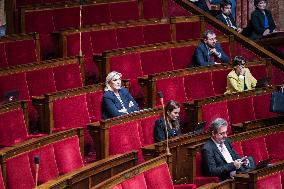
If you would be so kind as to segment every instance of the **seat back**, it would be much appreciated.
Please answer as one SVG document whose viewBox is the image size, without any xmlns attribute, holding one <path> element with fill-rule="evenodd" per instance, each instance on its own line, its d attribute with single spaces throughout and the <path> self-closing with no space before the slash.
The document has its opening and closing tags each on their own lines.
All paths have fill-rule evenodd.
<svg viewBox="0 0 284 189">
<path fill-rule="evenodd" d="M 3 146 L 10 146 L 16 143 L 18 143 L 28 139 L 28 130 L 27 126 L 28 122 L 27 111 L 27 102 L 14 102 L 12 103 L 4 104 L 0 106 L 0 120 L 1 118 L 0 127 L 0 145 Z"/>
<path fill-rule="evenodd" d="M 0 42 L 0 68 L 2 68 L 25 64 L 37 62 L 40 60 L 39 51 L 39 35 L 35 33 L 31 34 L 23 34 L 15 35 L 11 36 L 1 37 Z"/>
<path fill-rule="evenodd" d="M 53 92 L 70 88 L 78 87 L 83 86 L 84 81 L 81 72 L 81 60 L 70 56 L 70 58 L 58 59 L 50 61 L 44 61 L 40 63 L 36 63 L 27 65 L 20 65 L 10 68 L 9 71 L 4 69 L 0 70 L 0 98 L 2 98 L 4 93 L 8 91 L 15 90 L 19 90 L 19 100 L 30 100 L 34 96 L 40 96 L 46 93 Z M 38 120 L 38 115 L 33 106 L 31 106 L 31 102 L 29 102 L 29 112 L 30 120 L 35 124 Z M 7 82 L 8 79 L 11 82 Z"/>
<path fill-rule="evenodd" d="M 79 142 L 79 140 L 82 140 L 82 131 L 79 129 L 75 129 L 63 132 L 62 132 L 15 145 L 14 147 L 8 148 L 2 151 L 0 155 L 2 160 L 1 167 L 6 164 L 3 169 L 4 181 L 6 184 L 7 188 L 21 188 L 26 189 L 35 187 L 35 168 L 34 157 L 39 155 L 40 161 L 38 180 L 39 184 L 43 183 L 56 178 L 61 174 L 66 173 L 75 169 L 69 169 L 65 172 L 63 172 L 58 168 L 62 168 L 61 162 L 68 163 L 63 165 L 71 167 L 74 163 L 72 162 L 78 161 L 77 164 L 82 163 L 79 165 L 83 166 L 81 154 L 81 149 L 80 144 L 84 141 Z M 60 147 L 60 150 L 55 148 L 61 143 L 65 145 Z M 75 143 L 69 142 L 73 140 L 77 141 Z M 75 156 L 80 158 L 74 159 Z M 78 168 L 79 166 L 75 167 Z"/>
</svg>

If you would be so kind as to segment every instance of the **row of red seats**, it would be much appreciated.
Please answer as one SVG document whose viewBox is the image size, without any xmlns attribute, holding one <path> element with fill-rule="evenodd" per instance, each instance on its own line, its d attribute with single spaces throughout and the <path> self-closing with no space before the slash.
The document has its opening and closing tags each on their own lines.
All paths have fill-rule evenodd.
<svg viewBox="0 0 284 189">
<path fill-rule="evenodd" d="M 16 66 L 5 69 L 0 69 L 0 98 L 2 103 L 4 94 L 9 91 L 15 90 L 19 91 L 19 100 L 29 100 L 29 112 L 30 120 L 36 122 L 38 117 L 37 113 L 31 104 L 32 97 L 36 96 L 40 96 L 46 93 L 50 92 L 54 92 L 71 88 L 78 87 L 82 87 L 84 82 L 84 74 L 82 73 L 81 64 L 80 58 L 73 57 L 58 59 L 37 63 Z"/>
</svg>

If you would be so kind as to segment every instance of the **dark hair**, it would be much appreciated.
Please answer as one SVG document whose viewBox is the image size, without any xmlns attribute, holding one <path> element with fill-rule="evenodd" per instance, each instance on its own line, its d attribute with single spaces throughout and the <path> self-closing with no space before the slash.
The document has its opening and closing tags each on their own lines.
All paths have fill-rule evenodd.
<svg viewBox="0 0 284 189">
<path fill-rule="evenodd" d="M 221 127 L 227 127 L 228 125 L 228 123 L 225 119 L 221 118 L 217 118 L 213 120 L 210 125 L 210 129 L 209 127 L 211 133 L 216 133 L 214 134 L 218 133 L 218 129 Z"/>
<path fill-rule="evenodd" d="M 235 56 L 234 60 L 233 61 L 233 65 L 234 67 L 239 65 L 243 65 L 244 63 L 245 62 L 246 62 L 245 58 L 242 56 Z"/>
<path fill-rule="evenodd" d="M 224 8 L 225 6 L 230 5 L 232 6 L 232 2 L 229 0 L 223 0 L 220 4 L 220 8 Z"/>
<path fill-rule="evenodd" d="M 267 4 L 267 0 L 254 0 L 254 6 L 257 7 L 259 2 L 261 1 L 265 1 Z"/>
<path fill-rule="evenodd" d="M 203 39 L 207 39 L 207 37 L 209 34 L 214 35 L 215 33 L 215 32 L 211 30 L 208 30 L 204 32 L 203 35 Z"/>
<path fill-rule="evenodd" d="M 165 113 L 167 117 L 169 115 L 166 113 L 171 112 L 175 109 L 180 108 L 180 104 L 177 102 L 173 100 L 169 100 L 171 101 L 168 101 L 165 108 Z M 180 127 L 179 122 L 179 120 L 176 120 L 172 122 L 171 123 L 174 128 L 178 128 Z"/>
</svg>

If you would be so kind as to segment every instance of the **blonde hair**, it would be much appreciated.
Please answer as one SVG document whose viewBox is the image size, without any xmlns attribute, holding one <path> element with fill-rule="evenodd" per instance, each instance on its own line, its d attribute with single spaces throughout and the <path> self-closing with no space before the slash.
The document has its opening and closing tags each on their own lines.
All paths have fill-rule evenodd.
<svg viewBox="0 0 284 189">
<path fill-rule="evenodd" d="M 112 79 L 117 75 L 121 78 L 122 76 L 122 74 L 118 72 L 114 71 L 113 71 L 109 73 L 106 78 L 105 85 L 105 89 L 103 90 L 108 91 L 110 91 L 108 90 L 112 91 L 112 89 L 109 84 Z"/>
</svg>

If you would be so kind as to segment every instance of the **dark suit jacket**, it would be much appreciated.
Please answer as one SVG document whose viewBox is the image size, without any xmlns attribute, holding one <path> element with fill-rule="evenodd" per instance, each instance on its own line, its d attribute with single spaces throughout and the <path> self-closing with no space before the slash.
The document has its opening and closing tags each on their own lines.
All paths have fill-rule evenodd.
<svg viewBox="0 0 284 189">
<path fill-rule="evenodd" d="M 164 123 L 164 119 L 163 118 L 159 118 L 161 119 L 156 120 L 154 130 L 154 139 L 155 143 L 158 142 L 166 140 L 166 132 Z M 168 132 L 168 137 L 170 138 L 181 135 L 181 130 L 179 129 L 171 129 L 168 127 L 167 126 Z"/>
<path fill-rule="evenodd" d="M 212 139 L 211 139 L 203 146 L 202 153 L 202 166 L 203 174 L 206 176 L 216 176 L 223 180 L 230 178 L 230 172 L 232 171 L 236 171 L 236 169 L 233 163 L 227 163 L 216 145 Z M 231 143 L 227 138 L 224 143 L 226 147 L 230 153 L 234 161 L 235 160 L 240 158 L 240 157 L 232 147 Z"/>
<path fill-rule="evenodd" d="M 118 111 L 122 109 L 122 106 L 120 102 L 116 96 L 112 91 L 106 91 L 104 94 L 103 98 L 102 107 L 102 118 L 105 119 L 120 116 L 125 114 Z M 120 96 L 123 102 L 125 107 L 128 111 L 128 113 L 134 112 L 139 110 L 138 105 L 129 92 L 126 88 L 121 88 L 119 91 Z M 129 103 L 131 102 L 131 100 L 134 105 L 131 107 L 129 107 Z"/>
<path fill-rule="evenodd" d="M 198 67 L 199 66 L 207 66 L 211 65 L 210 61 L 210 57 L 208 53 L 209 50 L 204 42 L 201 42 L 196 48 L 192 58 L 192 66 Z M 221 57 L 220 59 L 222 63 L 227 63 L 229 62 L 229 58 L 223 51 L 220 44 L 218 42 L 215 47 L 217 51 L 221 53 Z M 219 58 L 216 56 L 214 56 L 214 61 L 217 61 Z M 188 66 L 191 67 L 191 65 Z"/>
<path fill-rule="evenodd" d="M 264 20 L 265 16 L 257 7 L 256 10 L 253 11 L 251 15 L 251 25 L 252 33 L 251 37 L 252 39 L 256 39 L 261 38 L 263 33 L 266 29 L 264 27 Z M 271 32 L 276 28 L 276 26 L 271 13 L 269 10 L 265 10 L 265 14 L 266 14 L 268 21 L 270 33 Z"/>
<path fill-rule="evenodd" d="M 224 17 L 223 14 L 220 14 L 216 16 L 216 18 L 226 25 L 230 26 L 227 24 L 227 22 Z M 232 16 L 231 14 L 229 17 L 228 15 L 230 22 L 231 20 L 232 25 L 237 28 L 237 26 L 235 21 L 233 17 Z"/>
</svg>

